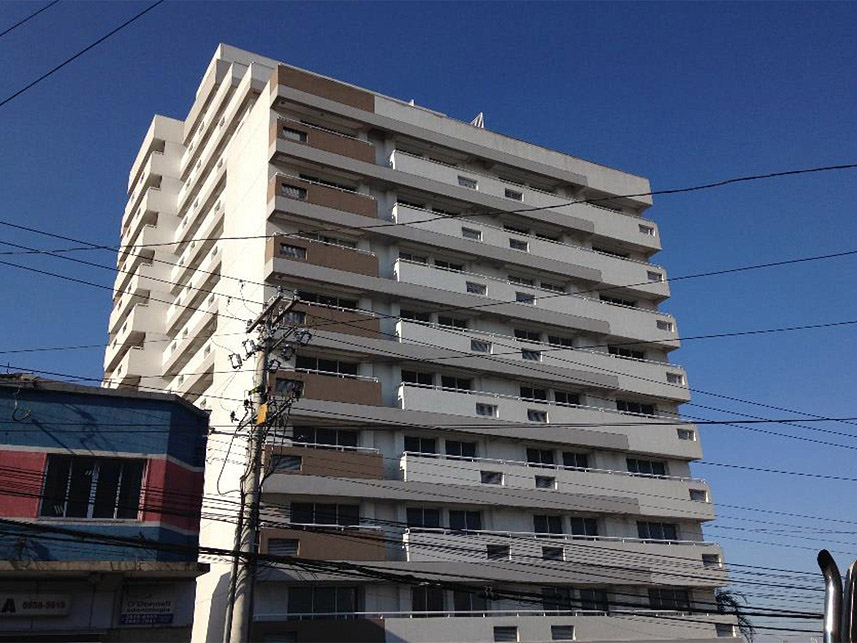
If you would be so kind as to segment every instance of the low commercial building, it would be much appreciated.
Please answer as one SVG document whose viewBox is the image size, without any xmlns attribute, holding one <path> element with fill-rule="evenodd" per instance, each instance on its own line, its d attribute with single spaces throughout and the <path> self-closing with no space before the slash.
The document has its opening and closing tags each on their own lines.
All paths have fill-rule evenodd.
<svg viewBox="0 0 857 643">
<path fill-rule="evenodd" d="M 0 641 L 189 641 L 194 610 L 196 577 L 209 569 L 197 559 L 208 415 L 177 396 L 97 388 L 40 379 L 26 374 L 0 375 Z"/>
</svg>

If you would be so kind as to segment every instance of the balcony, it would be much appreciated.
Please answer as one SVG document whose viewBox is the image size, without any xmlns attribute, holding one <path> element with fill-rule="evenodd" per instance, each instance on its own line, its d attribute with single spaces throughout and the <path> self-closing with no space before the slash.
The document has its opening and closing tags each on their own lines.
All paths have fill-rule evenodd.
<svg viewBox="0 0 857 643">
<path fill-rule="evenodd" d="M 642 395 L 683 402 L 690 399 L 686 376 L 682 367 L 668 362 L 649 361 L 612 355 L 606 351 L 566 348 L 552 345 L 520 340 L 516 337 L 472 330 L 457 329 L 409 320 L 400 320 L 396 326 L 396 332 L 401 343 L 412 342 L 437 346 L 464 353 L 472 353 L 471 341 L 476 340 L 489 343 L 491 352 L 487 354 L 473 353 L 474 356 L 493 356 L 486 363 L 489 369 L 493 360 L 500 360 L 523 364 L 529 367 L 540 365 L 557 368 L 591 370 L 597 374 L 616 374 L 619 379 L 619 389 Z M 524 359 L 522 350 L 540 352 L 540 360 L 536 362 Z M 678 375 L 682 384 L 668 383 L 667 374 Z M 552 375 L 547 371 L 542 377 L 550 379 Z"/>
<path fill-rule="evenodd" d="M 179 292 L 173 304 L 167 310 L 166 328 L 168 333 L 173 334 L 179 326 L 185 324 L 204 298 L 212 293 L 220 279 L 221 254 L 216 243 L 206 258 L 187 283 Z"/>
<path fill-rule="evenodd" d="M 375 148 L 372 144 L 344 134 L 305 124 L 289 119 L 281 118 L 272 123 L 271 142 L 274 143 L 278 139 L 292 144 L 305 146 L 351 158 L 360 161 L 374 164 L 376 159 Z"/>
<path fill-rule="evenodd" d="M 292 442 L 291 446 L 273 446 L 268 448 L 266 454 L 266 468 L 273 475 L 308 475 L 333 477 L 372 479 L 383 480 L 383 458 L 377 449 L 358 447 L 349 447 L 321 444 L 312 444 Z M 275 460 L 279 456 L 291 456 L 298 459 L 293 460 L 289 469 L 277 468 Z"/>
<path fill-rule="evenodd" d="M 477 187 L 472 191 L 509 201 L 509 210 L 527 208 L 556 208 L 555 213 L 569 215 L 589 222 L 594 225 L 594 235 L 615 239 L 640 248 L 644 251 L 657 251 L 660 247 L 657 225 L 652 221 L 641 217 L 618 213 L 609 209 L 586 203 L 567 205 L 571 199 L 532 188 L 503 181 L 495 177 L 433 161 L 397 150 L 390 155 L 390 164 L 395 170 L 459 187 L 459 176 L 475 179 Z M 522 194 L 522 200 L 513 200 L 506 197 L 507 187 Z"/>
<path fill-rule="evenodd" d="M 629 414 L 606 408 L 564 405 L 546 401 L 538 401 L 483 391 L 469 391 L 408 383 L 401 383 L 398 389 L 398 405 L 400 409 L 457 415 L 467 418 L 466 424 L 477 418 L 493 425 L 508 423 L 509 433 L 519 436 L 523 433 L 534 434 L 541 423 L 549 431 L 551 424 L 560 425 L 554 435 L 561 436 L 564 425 L 572 425 L 576 428 L 604 433 L 614 433 L 627 436 L 628 450 L 640 453 L 654 453 L 668 455 L 683 459 L 695 459 L 701 457 L 701 451 L 693 425 L 677 419 Z M 546 423 L 532 422 L 528 418 L 529 409 L 546 413 Z M 482 405 L 485 410 L 493 410 L 493 415 L 477 415 L 477 405 Z M 680 437 L 679 429 L 688 432 Z M 472 424 L 475 430 L 479 424 Z"/>
<path fill-rule="evenodd" d="M 475 305 L 484 298 L 486 307 L 491 301 L 504 302 L 515 302 L 519 292 L 532 297 L 531 302 L 516 304 L 527 308 L 605 321 L 610 325 L 610 335 L 647 342 L 655 342 L 672 347 L 678 347 L 676 324 L 671 316 L 657 311 L 612 304 L 574 294 L 559 294 L 552 291 L 510 283 L 504 280 L 479 274 L 440 269 L 430 265 L 397 259 L 394 265 L 394 278 L 399 281 L 463 294 L 472 293 Z M 480 293 L 468 284 L 477 284 L 481 289 Z"/>
<path fill-rule="evenodd" d="M 462 228 L 478 231 L 480 239 L 471 241 L 472 252 L 496 259 L 496 248 L 518 255 L 517 262 L 526 266 L 532 256 L 588 268 L 600 271 L 602 281 L 606 284 L 624 286 L 661 299 L 669 297 L 669 288 L 664 268 L 650 263 L 616 257 L 581 246 L 547 240 L 533 235 L 516 233 L 479 221 L 458 217 L 438 218 L 438 213 L 400 204 L 393 206 L 393 220 L 397 223 L 409 225 L 457 239 L 462 239 Z M 662 276 L 660 280 L 652 280 L 651 271 Z M 509 250 L 513 244 L 519 249 Z"/>
<path fill-rule="evenodd" d="M 726 571 L 720 565 L 710 566 L 703 561 L 702 555 L 715 555 L 722 559 L 722 550 L 718 544 L 690 540 L 668 541 L 648 541 L 639 539 L 610 536 L 576 536 L 568 534 L 540 534 L 529 532 L 479 531 L 463 532 L 444 529 L 420 528 L 408 528 L 402 536 L 408 562 L 430 562 L 445 561 L 463 563 L 473 563 L 487 560 L 487 545 L 501 545 L 510 547 L 508 561 L 520 564 L 550 565 L 558 571 L 571 564 L 591 564 L 595 567 L 594 574 L 608 573 L 598 565 L 616 565 L 617 557 L 621 556 L 621 565 L 629 570 L 643 570 L 652 575 L 652 582 L 707 587 L 723 585 L 728 582 Z M 552 548 L 551 559 L 545 559 L 544 547 Z"/>
<path fill-rule="evenodd" d="M 362 337 L 373 338 L 380 338 L 380 317 L 368 311 L 329 306 L 322 304 L 300 302 L 295 305 L 294 310 L 305 314 L 303 325 L 313 330 L 317 328 L 325 332 L 348 334 Z"/>
<path fill-rule="evenodd" d="M 114 291 L 114 295 L 119 293 L 119 298 L 114 300 L 114 306 L 109 319 L 109 332 L 112 334 L 117 332 L 118 328 L 131 311 L 133 306 L 150 297 L 150 291 L 157 286 L 158 282 L 153 279 L 154 266 L 142 264 L 135 272 L 123 289 Z"/>
<path fill-rule="evenodd" d="M 110 372 L 105 371 L 105 378 L 111 387 L 136 386 L 142 378 L 143 385 L 158 388 L 156 376 L 158 372 L 157 365 L 160 352 L 152 349 L 145 350 L 143 346 L 132 346 L 124 355 L 114 370 Z"/>
<path fill-rule="evenodd" d="M 305 203 L 371 218 L 377 218 L 377 204 L 372 196 L 349 191 L 294 177 L 282 175 L 276 175 L 270 181 L 268 194 L 269 200 L 277 198 L 276 210 L 288 212 L 290 208 L 290 203 Z"/>
<path fill-rule="evenodd" d="M 374 253 L 320 241 L 306 239 L 296 236 L 285 235 L 269 239 L 267 243 L 267 260 L 274 257 L 361 274 L 378 277 L 378 259 Z"/>
<path fill-rule="evenodd" d="M 705 481 L 686 478 L 661 477 L 620 471 L 575 468 L 558 465 L 533 465 L 527 462 L 481 458 L 473 458 L 405 453 L 399 462 L 404 481 L 499 487 L 511 489 L 544 489 L 568 494 L 617 495 L 636 497 L 639 501 L 643 515 L 674 516 L 692 520 L 714 520 L 714 507 L 710 501 L 690 501 L 690 490 L 699 490 L 710 500 L 710 489 Z M 499 484 L 487 485 L 482 482 L 481 474 L 486 471 L 499 473 Z M 535 478 L 553 479 L 549 487 L 539 487 Z"/>
<path fill-rule="evenodd" d="M 165 375 L 177 374 L 187 363 L 199 348 L 216 329 L 218 313 L 218 303 L 213 292 L 189 318 L 182 330 L 164 351 L 161 369 Z M 208 332 L 203 332 L 208 328 Z"/>
<path fill-rule="evenodd" d="M 132 309 L 119 330 L 105 351 L 104 370 L 108 372 L 112 371 L 125 353 L 131 346 L 141 344 L 149 333 L 158 333 L 162 330 L 163 322 L 163 314 L 166 307 L 162 304 L 146 304 L 138 303 Z"/>
<path fill-rule="evenodd" d="M 299 371 L 281 371 L 277 372 L 274 395 L 278 394 L 278 388 L 284 385 L 280 382 L 302 382 L 302 398 L 345 403 L 375 406 L 381 406 L 381 383 L 375 378 L 340 374 L 317 371 Z"/>
<path fill-rule="evenodd" d="M 311 525 L 312 531 L 296 528 L 287 529 L 275 528 L 262 528 L 260 535 L 260 549 L 263 554 L 271 553 L 269 547 L 271 540 L 297 540 L 297 558 L 313 560 L 380 561 L 386 560 L 386 545 L 383 532 L 380 528 L 363 527 L 359 528 L 347 528 L 328 525 Z"/>
</svg>

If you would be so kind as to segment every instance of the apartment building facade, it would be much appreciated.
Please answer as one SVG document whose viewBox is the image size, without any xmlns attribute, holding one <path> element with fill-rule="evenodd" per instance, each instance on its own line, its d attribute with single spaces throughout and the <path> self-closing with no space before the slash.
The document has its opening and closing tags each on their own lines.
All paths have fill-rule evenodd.
<svg viewBox="0 0 857 643">
<path fill-rule="evenodd" d="M 241 354 L 246 322 L 278 288 L 299 295 L 290 319 L 311 331 L 312 341 L 280 359 L 271 394 L 302 389 L 283 434 L 266 445 L 261 552 L 315 560 L 349 561 L 375 576 L 266 565 L 254 589 L 253 638 L 274 641 L 702 640 L 735 635 L 734 619 L 717 613 L 713 591 L 727 582 L 720 547 L 703 539 L 702 524 L 715 516 L 707 484 L 690 476 L 689 462 L 702 457 L 697 428 L 677 420 L 679 405 L 689 399 L 686 373 L 668 357 L 679 346 L 677 322 L 659 307 L 670 295 L 665 269 L 650 261 L 661 246 L 658 225 L 642 215 L 650 205 L 648 180 L 511 138 L 416 106 L 221 44 L 183 121 L 156 115 L 132 167 L 105 362 L 105 386 L 170 389 L 210 412 L 213 426 L 230 425 L 254 384 L 252 363 L 233 369 L 231 353 Z M 206 495 L 232 499 L 245 462 L 241 437 L 212 435 L 209 441 Z M 195 639 L 221 640 L 230 566 L 224 562 L 200 579 Z M 202 544 L 233 547 L 235 514 L 213 506 L 224 518 L 203 523 Z M 417 583 L 395 582 L 394 574 L 409 574 Z"/>
</svg>

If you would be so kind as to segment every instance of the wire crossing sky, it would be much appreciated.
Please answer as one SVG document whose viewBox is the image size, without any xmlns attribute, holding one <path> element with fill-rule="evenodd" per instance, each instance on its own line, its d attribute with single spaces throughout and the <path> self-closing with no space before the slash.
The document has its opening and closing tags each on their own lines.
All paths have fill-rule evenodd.
<svg viewBox="0 0 857 643">
<path fill-rule="evenodd" d="M 397 3 L 165 2 L 3 106 L 0 121 L 0 190 L 3 220 L 106 246 L 117 246 L 129 167 L 154 112 L 184 118 L 202 73 L 218 42 L 225 42 L 468 120 L 481 111 L 490 129 L 650 178 L 654 193 L 731 178 L 853 163 L 857 141 L 852 115 L 857 92 L 852 78 L 857 49 L 851 27 L 857 19 L 854 3 L 457 3 Z M 857 257 L 842 258 L 677 282 L 665 310 L 676 315 L 682 337 L 736 332 L 735 337 L 687 342 L 671 358 L 687 368 L 690 387 L 736 398 L 716 400 L 717 407 L 733 413 L 686 409 L 687 414 L 737 417 L 740 412 L 774 419 L 793 415 L 737 402 L 738 398 L 830 418 L 855 418 L 857 329 L 850 325 L 746 336 L 737 332 L 857 320 Z M 652 259 L 676 276 L 846 251 L 855 247 L 855 173 L 843 170 L 732 184 L 711 190 L 657 195 L 646 215 L 658 222 L 666 250 Z M 711 483 L 715 503 L 840 518 L 855 474 L 848 450 L 707 424 L 700 428 L 706 460 L 731 465 L 695 467 Z M 105 344 L 113 276 L 105 270 L 48 256 L 17 255 L 13 261 L 42 273 L 0 265 L 3 302 L 0 349 Z M 60 2 L 27 19 L 45 3 L 7 2 L 0 5 L 0 59 L 4 60 L 0 97 L 8 97 L 149 7 L 152 2 Z M 100 378 L 102 351 L 95 349 L 7 354 L 16 366 Z M 812 551 L 725 539 L 727 559 L 817 573 Z M 65 245 L 22 230 L 4 229 L 4 241 L 48 250 Z M 855 534 L 802 534 L 801 546 L 820 548 L 830 540 L 845 541 L 857 552 Z M 857 427 L 813 421 L 813 426 L 857 435 Z M 109 265 L 108 251 L 75 255 Z M 812 472 L 830 478 L 772 474 L 763 470 Z M 247 285 L 246 298 L 261 299 L 258 286 Z M 746 540 L 786 542 L 767 533 Z M 76 283 L 43 273 L 62 274 Z"/>
</svg>

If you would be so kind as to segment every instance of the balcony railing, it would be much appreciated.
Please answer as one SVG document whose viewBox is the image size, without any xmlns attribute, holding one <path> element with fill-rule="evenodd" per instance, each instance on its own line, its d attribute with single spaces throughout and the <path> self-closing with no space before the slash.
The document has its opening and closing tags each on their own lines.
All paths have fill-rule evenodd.
<svg viewBox="0 0 857 643">
<path fill-rule="evenodd" d="M 670 545 L 698 547 L 714 547 L 719 545 L 713 542 L 681 539 L 672 540 L 644 539 L 633 537 L 567 534 L 561 533 L 547 533 L 483 530 L 458 530 L 442 528 L 406 528 L 404 534 L 430 534 L 460 536 L 465 538 L 469 536 L 486 536 L 495 539 L 537 542 L 543 544 L 588 541 L 634 544 L 647 544 Z"/>
<path fill-rule="evenodd" d="M 609 470 L 594 468 L 575 467 L 557 464 L 546 464 L 504 459 L 497 459 L 480 457 L 458 456 L 442 454 L 428 454 L 404 451 L 402 455 L 407 457 L 455 460 L 471 462 L 481 462 L 517 466 L 535 469 L 546 469 L 570 471 L 618 476 L 643 478 L 705 484 L 706 480 L 689 477 L 638 473 L 619 470 Z"/>
<path fill-rule="evenodd" d="M 714 615 L 674 610 L 640 609 L 611 609 L 607 612 L 598 610 L 492 610 L 474 611 L 470 610 L 448 611 L 391 611 L 369 612 L 329 612 L 278 614 L 274 613 L 262 613 L 254 616 L 254 621 L 307 620 L 330 619 L 370 619 L 464 617 L 495 618 L 502 617 L 545 617 L 549 616 L 602 617 L 633 615 L 653 617 L 664 616 L 675 617 L 692 615 L 699 618 L 709 617 Z M 717 616 L 724 616 L 718 612 Z"/>
</svg>

